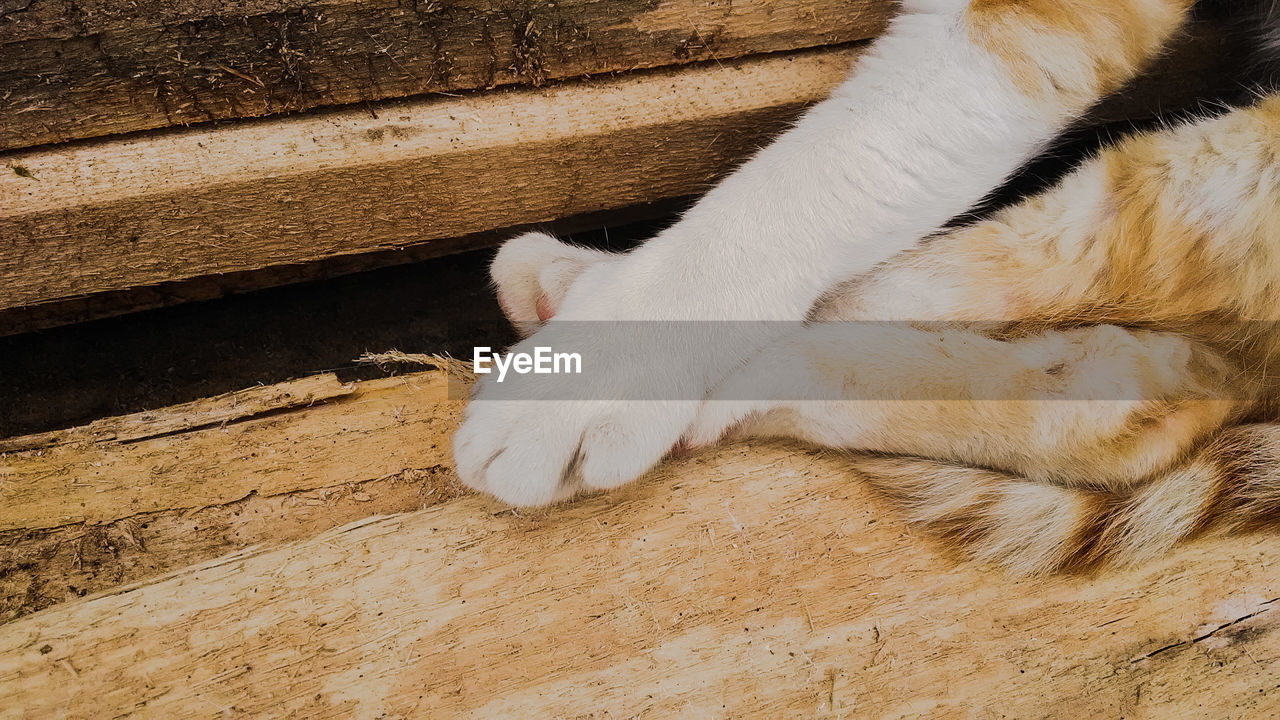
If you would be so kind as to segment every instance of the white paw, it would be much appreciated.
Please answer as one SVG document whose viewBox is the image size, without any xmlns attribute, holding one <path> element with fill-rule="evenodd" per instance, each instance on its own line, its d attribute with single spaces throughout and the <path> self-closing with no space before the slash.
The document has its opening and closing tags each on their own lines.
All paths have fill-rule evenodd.
<svg viewBox="0 0 1280 720">
<path fill-rule="evenodd" d="M 460 478 L 468 486 L 520 507 L 539 506 L 564 500 L 581 491 L 609 489 L 634 480 L 662 459 L 682 437 L 707 389 L 687 358 L 674 357 L 660 341 L 665 325 L 653 323 L 627 323 L 556 319 L 547 323 L 509 352 L 532 354 L 536 348 L 581 355 L 581 374 L 508 374 L 500 383 L 496 374 L 485 375 L 479 383 L 454 442 L 454 455 Z M 617 289 L 612 264 L 597 262 L 576 273 L 577 280 L 566 304 L 565 317 L 617 317 L 619 301 L 610 293 Z M 537 292 L 543 292 L 547 283 L 539 279 Z"/>
<path fill-rule="evenodd" d="M 531 232 L 515 237 L 503 244 L 490 266 L 490 275 L 497 289 L 497 297 L 504 312 L 523 338 L 530 335 L 555 314 L 575 280 L 589 267 L 620 257 L 613 254 L 565 244 L 545 233 Z"/>
<path fill-rule="evenodd" d="M 565 245 L 548 236 L 534 233 L 517 238 L 501 248 L 491 270 L 506 314 L 523 333 L 533 333 L 509 352 L 532 353 L 537 348 L 581 355 L 581 375 L 508 374 L 501 383 L 493 373 L 481 378 L 453 444 L 458 475 L 466 485 L 518 506 L 540 506 L 564 500 L 582 491 L 610 489 L 634 480 L 665 457 L 681 439 L 724 363 L 731 366 L 743 350 L 732 348 L 733 336 L 717 345 L 711 337 L 682 335 L 706 328 L 664 321 L 673 317 L 697 317 L 698 297 L 683 297 L 675 275 L 648 256 L 610 254 Z"/>
<path fill-rule="evenodd" d="M 680 399 L 637 400 L 635 394 L 649 388 L 661 391 L 660 397 L 700 397 L 704 394 L 686 373 L 682 382 L 680 365 L 671 358 L 654 358 L 643 342 L 630 344 L 631 332 L 611 332 L 612 323 L 571 323 L 554 321 L 511 350 L 528 353 L 536 347 L 548 347 L 582 354 L 582 375 L 509 375 L 500 383 L 494 373 L 482 378 L 453 444 L 459 476 L 468 486 L 518 506 L 541 506 L 563 500 L 583 490 L 609 489 L 633 480 L 660 461 L 677 442 L 693 418 L 698 402 Z"/>
<path fill-rule="evenodd" d="M 467 486 L 519 507 L 541 506 L 565 500 L 582 491 L 610 489 L 634 480 L 660 461 L 679 440 L 697 405 L 692 403 L 526 400 L 512 401 L 479 399 L 470 405 L 465 422 L 454 438 L 454 454 L 460 478 Z"/>
</svg>

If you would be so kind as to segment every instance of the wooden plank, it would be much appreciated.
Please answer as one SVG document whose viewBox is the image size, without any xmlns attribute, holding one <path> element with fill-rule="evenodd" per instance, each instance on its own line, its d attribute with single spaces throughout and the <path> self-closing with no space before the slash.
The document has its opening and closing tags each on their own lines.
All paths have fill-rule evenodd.
<svg viewBox="0 0 1280 720">
<path fill-rule="evenodd" d="M 837 81 L 849 59 L 837 52 L 801 56 L 788 65 L 777 59 L 720 64 L 675 75 L 678 83 L 666 88 L 664 74 L 531 94 L 379 105 L 380 120 L 357 111 L 246 126 L 11 154 L 3 160 L 12 171 L 0 174 L 0 320 L 0 332 L 123 308 L 144 307 L 278 280 L 257 273 L 263 268 L 281 268 L 280 279 L 368 265 L 359 256 L 388 259 L 431 256 L 493 242 L 495 228 L 545 222 L 567 214 L 591 213 L 699 191 Z M 1149 116 L 1154 109 L 1178 108 L 1218 86 L 1233 53 L 1220 23 L 1206 21 L 1144 82 L 1103 104 L 1095 122 Z M 450 156 L 452 141 L 475 134 L 474 118 L 490 118 L 525 124 L 504 140 L 496 126 Z M 117 305 L 103 305 L 101 294 L 142 287 L 154 289 Z M 584 138 L 557 122 L 544 129 L 538 110 L 576 122 Z M 478 171 L 451 178 L 446 171 L 467 167 L 478 152 Z M 516 134 L 532 143 L 527 153 L 512 146 Z M 617 118 L 590 109 L 604 100 Z M 502 183 L 516 183 L 516 194 L 502 195 Z M 173 284 L 199 278 L 215 280 L 179 287 Z M 668 104 L 642 95 L 655 89 Z M 523 97 L 540 98 L 523 109 Z"/>
<path fill-rule="evenodd" d="M 410 511 L 456 497 L 462 491 L 443 454 L 460 402 L 449 398 L 448 377 L 437 370 L 392 379 L 343 384 L 330 373 L 228 394 L 168 408 L 101 420 L 79 428 L 0 441 L 0 623 L 86 594 L 148 578 L 257 544 L 304 538 L 368 515 Z M 400 433 L 404 447 L 389 451 L 384 440 Z"/>
<path fill-rule="evenodd" d="M 885 505 L 848 477 L 856 465 L 838 456 L 738 446 L 674 464 L 638 487 L 533 516 L 517 516 L 472 496 L 406 515 L 366 520 L 309 541 L 233 555 L 147 585 L 120 588 L 85 601 L 68 603 L 0 627 L 0 707 L 23 708 L 27 717 L 170 716 L 182 713 L 325 717 L 970 717 L 991 710 L 1005 717 L 1270 717 L 1280 710 L 1280 589 L 1273 537 L 1201 541 L 1143 569 L 1022 582 L 941 556 L 885 513 Z"/>
<path fill-rule="evenodd" d="M 439 258 L 444 255 L 490 248 L 519 232 L 538 229 L 563 237 L 581 233 L 599 232 L 601 228 L 612 228 L 611 240 L 617 241 L 616 229 L 620 226 L 673 217 L 688 206 L 690 198 L 673 198 L 639 205 L 573 216 L 548 223 L 539 223 L 436 240 L 429 243 L 390 250 L 340 256 L 312 262 L 200 277 L 48 302 L 0 311 L 0 337 L 191 302 L 208 300 L 285 285 L 324 279 Z"/>
<path fill-rule="evenodd" d="M 113 588 L 0 626 L 0 706 L 11 717 L 220 715 L 336 717 L 744 717 L 968 717 L 990 712 L 1006 717 L 1271 717 L 1280 711 L 1280 582 L 1274 535 L 1199 540 L 1144 568 L 1018 581 L 945 555 L 901 525 L 885 501 L 857 482 L 857 458 L 770 444 L 738 444 L 669 463 L 639 485 L 539 513 L 512 513 L 483 498 L 463 497 L 407 514 L 362 520 L 309 540 L 278 543 L 302 533 L 262 531 L 297 511 L 279 502 L 256 522 L 242 506 L 210 519 L 268 543 L 149 582 Z M 424 402 L 423 393 L 438 399 L 440 373 L 373 382 L 369 389 L 282 416 L 289 424 L 254 428 L 258 443 L 247 443 L 229 426 L 222 453 L 185 454 L 180 472 L 201 477 L 213 463 L 251 463 L 245 447 L 260 447 L 259 477 L 333 463 L 336 455 L 312 456 L 324 443 L 301 416 L 322 416 L 332 439 L 365 477 L 375 474 L 389 447 L 410 446 L 427 453 L 457 425 L 459 402 Z M 408 422 L 369 423 L 370 406 L 422 413 Z M 156 483 L 154 507 L 179 505 L 181 483 Z M 288 456 L 269 437 L 298 439 L 305 449 Z M 177 453 L 188 447 L 179 434 L 153 440 Z M 39 455 L 58 468 L 73 444 Z M 206 427 L 188 434 L 214 440 L 220 432 Z M 335 513 L 350 518 L 359 508 L 338 503 Z M 167 533 L 190 530 L 169 516 Z M 392 495 L 392 486 L 365 486 Z"/>
<path fill-rule="evenodd" d="M 196 508 L 147 512 L 103 523 L 85 522 L 45 529 L 0 531 L 0 624 L 93 593 L 145 580 L 251 547 L 310 538 L 328 530 L 366 517 L 413 511 L 458 497 L 464 491 L 450 467 L 431 465 L 380 477 L 350 476 L 339 484 L 262 495 L 255 491 L 233 502 Z M 306 476 L 314 482 L 324 482 L 324 477 Z"/>
<path fill-rule="evenodd" d="M 295 409 L 330 400 L 354 392 L 354 385 L 341 383 L 333 374 L 323 374 L 269 386 L 255 387 L 158 410 L 98 420 L 82 427 L 9 438 L 0 438 L 0 454 L 14 452 L 36 450 L 70 444 L 125 443 L 214 426 L 225 427 L 228 423 L 246 418 Z"/>
<path fill-rule="evenodd" d="M 394 475 L 408 469 L 429 468 L 446 463 L 448 422 L 459 413 L 462 402 L 440 374 L 422 373 L 344 386 L 331 375 L 232 394 L 163 411 L 143 413 L 56 435 L 13 440 L 9 446 L 30 448 L 0 455 L 0 531 L 43 529 L 78 523 L 105 523 L 145 513 L 223 505 L 255 493 L 264 496 L 339 485 Z M 416 437 L 416 442 L 404 442 L 404 433 Z"/>
<path fill-rule="evenodd" d="M 698 192 L 840 81 L 853 61 L 855 50 L 836 49 L 708 65 L 676 72 L 639 73 L 612 80 L 379 106 L 376 116 L 353 110 L 67 146 L 10 155 L 8 162 L 32 177 L 0 172 L 0 309 L 160 282 L 386 249 Z"/>
<path fill-rule="evenodd" d="M 492 0 L 241 0 L 224 4 L 207 0 L 105 0 L 93 3 L 16 1 L 0 10 L 0 150 L 203 121 L 248 117 L 400 97 L 516 84 L 537 85 L 549 80 L 819 46 L 870 38 L 882 31 L 896 6 L 889 0 L 569 0 L 512 3 Z"/>
<path fill-rule="evenodd" d="M 545 81 L 836 44 L 871 38 L 882 32 L 897 6 L 889 0 L 566 0 L 515 4 L 485 0 L 241 0 L 231 3 L 160 0 L 103 0 L 88 7 L 71 2 L 14 0 L 0 9 L 0 151 L 139 130 L 403 97 L 511 85 L 539 85 Z M 1228 15 L 1209 12 L 1163 64 L 1167 70 L 1128 104 L 1113 104 L 1110 110 L 1168 108 L 1241 82 L 1242 44 L 1231 41 Z M 1128 116 L 1108 111 L 1108 119 Z"/>
</svg>

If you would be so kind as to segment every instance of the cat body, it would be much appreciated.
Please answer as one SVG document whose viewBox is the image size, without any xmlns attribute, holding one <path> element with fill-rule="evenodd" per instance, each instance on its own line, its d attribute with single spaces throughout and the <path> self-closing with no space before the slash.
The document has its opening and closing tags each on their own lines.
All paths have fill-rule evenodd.
<svg viewBox="0 0 1280 720">
<path fill-rule="evenodd" d="M 496 399 L 483 383 L 454 442 L 463 482 L 518 505 L 540 505 L 631 481 L 679 443 L 701 445 L 732 435 L 794 437 L 816 445 L 876 453 L 858 467 L 920 523 L 1017 572 L 1043 572 L 1104 559 L 1140 561 L 1201 530 L 1280 520 L 1280 424 L 1276 424 L 1280 351 L 1280 95 L 1211 118 L 1132 137 L 1081 164 L 1050 189 L 959 228 L 947 229 L 1101 99 L 1129 82 L 1176 39 L 1198 9 L 1190 0 L 912 0 L 841 87 L 693 207 L 681 221 L 629 254 L 612 254 L 567 246 L 539 233 L 513 239 L 499 252 L 492 269 L 504 309 L 532 345 L 585 344 L 618 367 L 584 382 L 577 397 L 554 395 L 536 378 L 521 379 L 522 400 Z M 571 335 L 579 321 L 775 321 L 708 331 L 699 350 L 648 346 L 613 335 Z M 1271 2 L 1231 6 L 1258 67 L 1280 53 L 1280 12 Z M 671 384 L 673 401 L 608 399 L 640 366 Z"/>
</svg>

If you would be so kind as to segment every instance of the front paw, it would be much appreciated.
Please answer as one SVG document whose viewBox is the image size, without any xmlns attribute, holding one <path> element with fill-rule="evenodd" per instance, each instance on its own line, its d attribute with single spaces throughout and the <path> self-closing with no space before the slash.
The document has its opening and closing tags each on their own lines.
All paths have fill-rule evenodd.
<svg viewBox="0 0 1280 720">
<path fill-rule="evenodd" d="M 454 440 L 454 453 L 460 478 L 469 487 L 519 507 L 537 507 L 565 500 L 583 491 L 611 489 L 635 479 L 661 460 L 676 443 L 687 424 L 693 403 L 665 403 L 659 408 L 650 403 L 605 403 L 590 401 L 483 401 L 475 403 Z"/>
<path fill-rule="evenodd" d="M 529 336 L 554 316 L 574 283 L 585 270 L 621 257 L 614 254 L 566 244 L 545 233 L 531 232 L 513 238 L 504 243 L 490 265 L 490 276 L 496 288 L 498 301 L 508 319 L 523 337 Z"/>
<path fill-rule="evenodd" d="M 641 351 L 617 341 L 583 352 L 583 375 L 509 375 L 500 383 L 495 375 L 486 376 L 477 386 L 477 391 L 454 440 L 454 455 L 459 476 L 467 486 L 520 507 L 542 506 L 567 499 L 580 492 L 613 488 L 635 479 L 660 461 L 678 441 L 696 413 L 698 401 L 678 399 L 635 399 L 647 384 L 657 380 L 668 381 L 675 370 L 625 361 Z M 580 349 L 583 343 L 573 343 L 564 323 L 555 322 L 514 348 L 513 352 L 530 352 L 535 346 Z M 670 398 L 681 398 L 673 387 Z M 583 323 L 572 325 L 580 334 Z"/>
</svg>

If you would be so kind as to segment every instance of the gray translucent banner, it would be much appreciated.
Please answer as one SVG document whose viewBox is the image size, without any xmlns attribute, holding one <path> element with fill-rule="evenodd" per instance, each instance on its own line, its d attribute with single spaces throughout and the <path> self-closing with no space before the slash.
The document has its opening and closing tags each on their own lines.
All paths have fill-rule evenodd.
<svg viewBox="0 0 1280 720">
<path fill-rule="evenodd" d="M 706 321 L 670 322 L 553 322 L 533 337 L 512 348 L 479 347 L 468 361 L 481 379 L 476 400 L 560 401 L 565 400 L 636 401 L 766 400 L 771 401 L 896 400 L 933 401 L 1135 401 L 1238 400 L 1255 393 L 1261 379 L 1234 366 L 1212 348 L 1264 347 L 1253 339 L 1275 336 L 1272 322 L 1196 327 L 1198 340 L 1179 334 L 1105 326 L 1033 332 L 1005 322 L 757 322 Z M 1237 358 L 1237 362 L 1266 367 L 1265 358 Z M 467 391 L 460 387 L 450 392 L 461 398 Z"/>
</svg>

